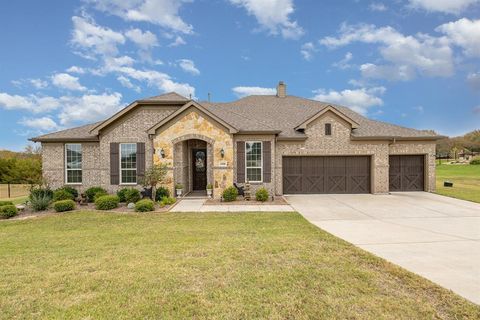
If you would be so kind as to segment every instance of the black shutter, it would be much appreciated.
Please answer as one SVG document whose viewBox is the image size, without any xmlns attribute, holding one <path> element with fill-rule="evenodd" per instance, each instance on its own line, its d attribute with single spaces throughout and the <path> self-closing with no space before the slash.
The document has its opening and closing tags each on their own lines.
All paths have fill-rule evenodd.
<svg viewBox="0 0 480 320">
<path fill-rule="evenodd" d="M 262 153 L 263 159 L 263 182 L 266 183 L 270 183 L 271 181 L 271 141 L 263 141 L 263 155 Z"/>
<path fill-rule="evenodd" d="M 110 143 L 110 184 L 113 185 L 118 185 L 119 183 L 119 144 L 117 143 Z"/>
<path fill-rule="evenodd" d="M 141 181 L 138 179 L 143 179 L 145 174 L 145 143 L 137 143 L 137 151 L 136 155 L 137 167 L 137 182 Z"/>
<path fill-rule="evenodd" d="M 237 141 L 237 182 L 240 183 L 244 183 L 245 181 L 245 142 L 243 141 Z"/>
</svg>

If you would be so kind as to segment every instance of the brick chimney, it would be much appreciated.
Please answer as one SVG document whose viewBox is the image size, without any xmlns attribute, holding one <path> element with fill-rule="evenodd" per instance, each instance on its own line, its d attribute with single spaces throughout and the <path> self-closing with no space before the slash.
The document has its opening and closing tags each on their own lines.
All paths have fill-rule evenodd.
<svg viewBox="0 0 480 320">
<path fill-rule="evenodd" d="M 286 85 L 283 81 L 279 81 L 279 82 L 277 86 L 277 97 L 283 98 L 286 97 Z"/>
</svg>

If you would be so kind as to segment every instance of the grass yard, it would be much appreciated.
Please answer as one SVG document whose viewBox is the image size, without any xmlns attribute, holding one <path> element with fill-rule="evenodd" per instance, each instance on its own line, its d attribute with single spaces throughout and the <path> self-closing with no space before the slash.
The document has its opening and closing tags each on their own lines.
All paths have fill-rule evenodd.
<svg viewBox="0 0 480 320">
<path fill-rule="evenodd" d="M 5 319 L 131 319 L 135 318 L 148 319 L 252 319 L 257 318 L 280 319 L 434 319 L 480 319 L 480 308 L 445 289 L 359 249 L 313 226 L 296 213 L 119 214 L 90 212 L 74 212 L 27 220 L 0 222 L 0 318 Z"/>
<path fill-rule="evenodd" d="M 480 203 L 480 165 L 450 165 L 446 164 L 440 165 L 437 164 L 436 171 L 436 193 L 448 196 Z M 443 186 L 443 182 L 447 180 L 453 182 L 454 184 L 452 188 Z"/>
<path fill-rule="evenodd" d="M 20 196 L 22 197 L 8 198 L 0 198 L 0 201 L 10 201 L 14 204 L 21 204 L 25 203 L 25 202 L 28 198 L 28 196 Z"/>
</svg>

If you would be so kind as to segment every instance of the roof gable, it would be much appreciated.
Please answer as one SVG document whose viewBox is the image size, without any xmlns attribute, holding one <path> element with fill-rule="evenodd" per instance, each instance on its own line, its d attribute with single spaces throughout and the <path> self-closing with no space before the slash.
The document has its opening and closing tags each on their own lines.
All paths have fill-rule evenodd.
<svg viewBox="0 0 480 320">
<path fill-rule="evenodd" d="M 329 105 L 324 108 L 294 128 L 296 130 L 302 129 L 306 129 L 307 125 L 322 116 L 328 112 L 332 112 L 333 113 L 345 121 L 350 124 L 352 129 L 355 129 L 359 127 L 359 124 L 352 119 L 341 112 L 334 107 L 330 105 Z"/>
<path fill-rule="evenodd" d="M 204 107 L 200 104 L 194 101 L 190 101 L 183 106 L 179 109 L 168 116 L 154 126 L 147 130 L 147 134 L 155 134 L 158 129 L 167 124 L 185 111 L 192 108 L 196 109 L 202 113 L 206 115 L 228 129 L 230 133 L 236 133 L 240 131 Z"/>
</svg>

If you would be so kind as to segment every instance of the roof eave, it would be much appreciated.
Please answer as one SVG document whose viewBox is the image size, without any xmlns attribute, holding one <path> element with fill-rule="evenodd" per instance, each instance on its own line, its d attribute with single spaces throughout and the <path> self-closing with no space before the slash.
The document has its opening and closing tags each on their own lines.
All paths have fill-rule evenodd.
<svg viewBox="0 0 480 320">
<path fill-rule="evenodd" d="M 298 137 L 278 136 L 277 139 L 277 141 L 304 141 L 308 138 L 307 136 L 303 137 Z"/>
<path fill-rule="evenodd" d="M 434 141 L 446 138 L 445 136 L 419 136 L 415 137 L 395 136 L 355 136 L 351 135 L 351 140 L 363 141 L 374 140 L 379 140 L 400 141 Z"/>
<path fill-rule="evenodd" d="M 27 140 L 34 142 L 99 142 L 99 138 L 97 137 L 87 137 L 83 138 L 79 137 L 73 138 L 48 138 L 34 137 Z"/>
<path fill-rule="evenodd" d="M 281 130 L 240 130 L 235 134 L 243 134 L 247 135 L 252 134 L 274 134 L 272 135 L 278 134 L 282 132 Z"/>
</svg>

